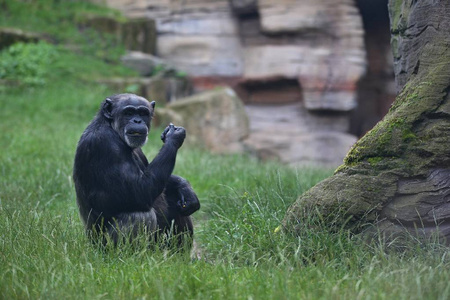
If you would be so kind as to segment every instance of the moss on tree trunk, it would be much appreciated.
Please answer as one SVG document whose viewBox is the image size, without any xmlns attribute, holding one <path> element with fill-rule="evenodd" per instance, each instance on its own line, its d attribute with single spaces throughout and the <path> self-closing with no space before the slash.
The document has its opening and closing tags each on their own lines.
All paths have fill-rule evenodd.
<svg viewBox="0 0 450 300">
<path fill-rule="evenodd" d="M 421 0 L 390 0 L 389 5 L 394 63 L 397 86 L 400 91 L 388 114 L 376 126 L 357 142 L 347 155 L 342 166 L 337 169 L 335 175 L 323 181 L 301 196 L 289 209 L 284 220 L 284 229 L 289 230 L 301 230 L 303 218 L 312 214 L 319 213 L 334 226 L 341 226 L 345 221 L 356 232 L 363 230 L 361 224 L 376 224 L 375 230 L 393 236 L 406 231 L 428 237 L 438 228 L 441 236 L 450 240 L 450 103 L 449 99 L 450 83 L 450 1 Z"/>
</svg>

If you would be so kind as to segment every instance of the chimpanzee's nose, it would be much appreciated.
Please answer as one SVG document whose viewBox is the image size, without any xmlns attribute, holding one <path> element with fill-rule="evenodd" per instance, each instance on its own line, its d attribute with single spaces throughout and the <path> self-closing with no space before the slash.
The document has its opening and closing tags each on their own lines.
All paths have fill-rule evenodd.
<svg viewBox="0 0 450 300">
<path fill-rule="evenodd" d="M 139 124 L 142 122 L 140 119 L 134 119 L 134 121 L 133 119 L 134 123 Z"/>
</svg>

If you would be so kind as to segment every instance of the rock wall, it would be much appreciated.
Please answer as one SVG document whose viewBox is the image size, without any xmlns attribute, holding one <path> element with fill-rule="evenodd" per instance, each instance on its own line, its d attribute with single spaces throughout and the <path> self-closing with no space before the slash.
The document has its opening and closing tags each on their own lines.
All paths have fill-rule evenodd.
<svg viewBox="0 0 450 300">
<path fill-rule="evenodd" d="M 242 152 L 243 143 L 241 142 L 249 135 L 249 122 L 242 103 L 231 88 L 220 88 L 210 91 L 202 92 L 179 101 L 170 103 L 163 109 L 156 110 L 156 121 L 165 126 L 171 122 L 176 125 L 181 124 L 186 128 L 189 137 L 186 141 L 186 144 L 194 144 L 219 154 Z"/>
<path fill-rule="evenodd" d="M 259 114 L 257 105 L 270 105 L 272 113 L 268 118 L 273 119 L 272 127 L 277 126 L 278 118 L 271 118 L 274 114 L 282 115 L 285 111 L 281 106 L 287 105 L 296 110 L 298 119 L 293 119 L 294 126 L 302 126 L 305 120 L 315 120 L 318 113 L 321 119 L 327 118 L 330 126 L 319 132 L 318 137 L 326 131 L 340 140 L 335 145 L 343 145 L 335 154 L 334 164 L 341 161 L 355 139 L 349 137 L 351 112 L 357 107 L 358 82 L 365 73 L 367 65 L 363 23 L 355 0 L 196 0 L 93 0 L 100 1 L 123 11 L 127 17 L 155 19 L 158 34 L 156 54 L 192 77 L 195 90 L 200 91 L 220 85 L 230 85 L 247 106 L 251 124 L 257 124 L 257 120 L 251 117 Z M 305 144 L 305 138 L 294 139 L 289 135 L 283 140 L 270 143 L 263 148 L 271 148 L 277 157 L 285 160 L 286 153 L 278 150 L 282 144 L 290 143 L 288 152 L 299 152 Z M 252 152 L 259 153 L 261 142 L 256 136 L 267 136 L 273 132 L 251 132 L 248 145 Z M 301 132 L 307 131 L 309 135 L 314 135 L 315 124 L 310 124 L 306 127 L 301 127 Z M 304 156 L 305 161 L 321 161 L 316 152 L 314 157 Z M 340 123 L 343 118 L 349 126 L 332 126 Z M 288 157 L 287 161 L 296 161 L 296 154 Z M 328 153 L 323 155 L 323 161 L 329 160 Z M 365 129 L 354 129 L 353 133 L 359 133 Z M 317 147 L 330 147 L 328 142 Z M 357 119 L 356 126 L 363 127 Z"/>
<path fill-rule="evenodd" d="M 365 72 L 365 52 L 361 17 L 353 0 L 261 0 L 257 1 L 199 0 L 178 1 L 174 0 L 105 0 L 104 2 L 123 11 L 129 17 L 148 17 L 156 20 L 158 36 L 157 54 L 171 62 L 180 69 L 195 77 L 242 77 L 242 90 L 252 90 L 246 85 L 253 85 L 257 82 L 265 83 L 282 79 L 297 80 L 299 89 L 303 97 L 291 100 L 303 101 L 308 110 L 327 110 L 350 111 L 356 106 L 355 94 L 357 81 Z M 244 93 L 240 95 L 248 102 L 250 96 Z M 257 97 L 252 100 L 258 103 Z"/>
<path fill-rule="evenodd" d="M 93 29 L 101 32 L 110 34 L 114 37 L 116 41 L 121 43 L 129 50 L 139 51 L 144 53 L 155 54 L 156 36 L 155 22 L 151 19 L 145 18 L 121 20 L 112 17 L 91 15 L 80 15 L 77 26 L 80 31 L 83 31 L 87 29 Z"/>
<path fill-rule="evenodd" d="M 241 76 L 243 72 L 242 48 L 240 43 L 237 22 L 233 15 L 227 0 L 214 1 L 202 0 L 190 0 L 186 1 L 168 0 L 130 1 L 106 0 L 105 3 L 123 11 L 126 16 L 137 18 L 145 17 L 156 20 L 158 36 L 157 54 L 182 70 L 195 77 L 204 76 L 218 76 L 222 77 Z"/>
<path fill-rule="evenodd" d="M 365 54 L 361 19 L 357 9 L 352 0 L 313 0 L 299 1 L 285 0 L 281 1 L 267 0 L 258 0 L 259 32 L 255 32 L 253 40 L 248 38 L 244 56 L 245 63 L 244 72 L 244 78 L 254 79 L 275 77 L 294 78 L 298 80 L 303 92 L 303 99 L 305 107 L 310 110 L 327 110 L 348 111 L 356 107 L 356 99 L 355 94 L 357 81 L 365 71 Z M 258 41 L 257 35 L 267 37 L 265 42 Z"/>
</svg>

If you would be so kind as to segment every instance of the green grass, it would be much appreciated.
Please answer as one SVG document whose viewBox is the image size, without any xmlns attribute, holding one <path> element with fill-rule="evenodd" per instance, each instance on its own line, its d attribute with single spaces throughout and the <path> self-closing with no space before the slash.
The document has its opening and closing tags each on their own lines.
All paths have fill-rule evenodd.
<svg viewBox="0 0 450 300">
<path fill-rule="evenodd" d="M 448 248 L 435 244 L 412 243 L 407 251 L 397 252 L 375 244 L 367 244 L 345 231 L 329 232 L 326 225 L 316 220 L 302 220 L 307 226 L 299 237 L 275 232 L 288 208 L 298 196 L 319 181 L 332 174 L 332 170 L 292 169 L 276 163 L 261 163 L 251 158 L 239 156 L 219 156 L 183 146 L 180 151 L 175 172 L 189 180 L 200 197 L 202 208 L 194 217 L 199 258 L 195 259 L 185 254 L 126 247 L 104 251 L 90 244 L 85 236 L 76 205 L 73 183 L 71 176 L 73 159 L 78 139 L 104 98 L 113 92 L 106 87 L 92 83 L 90 79 L 107 76 L 129 76 L 130 71 L 113 64 L 106 64 L 92 52 L 72 53 L 62 46 L 56 47 L 58 55 L 48 68 L 45 82 L 40 85 L 24 85 L 14 88 L 0 87 L 0 299 L 335 299 L 450 299 L 450 264 Z M 27 14 L 26 5 L 31 5 L 30 18 L 37 29 L 44 31 L 63 15 L 54 15 L 48 11 L 56 1 L 18 1 L 6 0 L 0 2 L 9 4 L 9 13 L 13 4 L 24 10 L 0 19 L 1 25 L 21 24 Z M 161 128 L 153 128 L 149 142 L 143 151 L 152 158 L 161 146 L 159 135 Z M 67 9 L 64 14 L 77 14 L 92 6 L 82 1 L 62 1 Z M 53 34 L 67 40 L 77 34 L 69 21 L 61 25 L 60 32 L 53 28 Z M 0 10 L 0 16 L 5 16 L 5 10 Z"/>
<path fill-rule="evenodd" d="M 195 214 L 196 238 L 201 258 L 193 260 L 186 255 L 125 248 L 105 252 L 92 246 L 86 239 L 78 214 L 71 175 L 73 158 L 77 140 L 97 109 L 101 100 L 111 92 L 104 87 L 73 80 L 53 81 L 41 87 L 3 90 L 0 95 L 0 148 L 0 299 L 132 299 L 136 298 L 187 299 L 282 299 L 447 299 L 450 295 L 450 266 L 448 249 L 433 244 L 428 246 L 417 244 L 406 252 L 385 251 L 382 247 L 366 244 L 344 231 L 330 234 L 324 224 L 306 230 L 299 238 L 274 232 L 289 205 L 303 192 L 320 180 L 331 174 L 330 170 L 292 169 L 273 163 L 263 164 L 247 157 L 235 156 L 217 156 L 195 149 L 181 148 L 175 173 L 190 179 L 203 204 L 201 211 Z M 148 145 L 143 148 L 148 156 L 153 157 L 161 145 L 158 136 L 162 129 L 154 128 Z"/>
<path fill-rule="evenodd" d="M 43 40 L 72 49 L 87 56 L 93 57 L 110 62 L 117 62 L 119 58 L 125 51 L 124 46 L 120 44 L 120 38 L 114 34 L 101 32 L 87 25 L 86 21 L 92 16 L 97 16 L 108 17 L 116 20 L 120 23 L 125 20 L 118 11 L 96 5 L 87 0 L 34 0 L 30 1 L 12 0 L 0 0 L 0 27 L 15 28 L 38 35 Z"/>
<path fill-rule="evenodd" d="M 86 41 L 87 36 L 80 32 L 78 25 L 87 17 L 93 15 L 105 16 L 115 18 L 119 20 L 123 19 L 119 12 L 96 5 L 86 0 L 72 0 L 68 1 L 60 0 L 35 0 L 31 1 L 9 0 L 0 0 L 0 27 L 12 27 L 36 33 L 42 34 L 46 37 L 58 43 L 65 43 L 82 42 Z"/>
</svg>

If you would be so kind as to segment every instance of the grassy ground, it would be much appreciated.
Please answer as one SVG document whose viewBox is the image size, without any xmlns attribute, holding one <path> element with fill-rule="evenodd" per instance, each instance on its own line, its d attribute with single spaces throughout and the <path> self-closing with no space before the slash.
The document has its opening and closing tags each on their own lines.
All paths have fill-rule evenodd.
<svg viewBox="0 0 450 300">
<path fill-rule="evenodd" d="M 99 103 L 109 92 L 106 88 L 80 83 L 76 80 L 48 84 L 42 87 L 2 91 L 0 118 L 0 202 L 0 299 L 97 299 L 131 299 L 135 298 L 188 299 L 226 298 L 239 299 L 449 299 L 450 264 L 447 250 L 436 245 L 415 247 L 403 253 L 383 251 L 381 247 L 365 244 L 345 232 L 329 233 L 324 225 L 308 230 L 298 238 L 274 232 L 289 205 L 296 197 L 321 179 L 329 175 L 331 171 L 304 169 L 292 170 L 277 164 L 261 164 L 251 159 L 238 156 L 215 156 L 199 150 L 182 148 L 177 162 L 176 173 L 189 179 L 198 193 L 203 205 L 201 212 L 195 214 L 197 244 L 202 258 L 193 260 L 186 255 L 125 248 L 104 252 L 90 245 L 86 239 L 78 216 L 71 174 L 73 156 L 78 138 L 97 108 Z M 159 129 L 154 129 L 151 140 L 144 150 L 150 156 L 154 156 L 161 144 L 158 140 Z"/>
<path fill-rule="evenodd" d="M 450 262 L 448 249 L 435 244 L 427 245 L 414 244 L 405 252 L 386 251 L 382 246 L 365 244 L 345 231 L 329 233 L 325 224 L 320 224 L 304 231 L 299 237 L 274 232 L 289 205 L 302 193 L 317 182 L 331 174 L 331 170 L 290 169 L 276 163 L 262 164 L 245 156 L 217 156 L 195 149 L 181 148 L 175 173 L 190 180 L 203 205 L 201 211 L 194 214 L 200 259 L 193 259 L 188 255 L 127 248 L 105 251 L 96 248 L 87 241 L 78 214 L 71 174 L 74 153 L 78 139 L 103 99 L 112 92 L 105 87 L 82 80 L 108 74 L 124 76 L 131 73 L 119 67 L 105 64 L 94 55 L 74 54 L 58 46 L 56 56 L 46 72 L 45 83 L 0 89 L 0 299 L 310 299 L 450 299 Z M 55 1 L 41 0 L 32 2 L 43 7 L 34 8 L 34 24 L 52 23 L 46 8 Z M 150 141 L 143 149 L 149 157 L 153 157 L 161 145 L 158 137 L 161 129 L 152 130 Z M 9 18 L 4 17 L 5 10 L 0 10 L 0 20 L 6 24 L 21 24 L 20 19 L 27 13 L 13 15 L 10 0 L 4 0 L 9 6 Z M 64 13 L 69 16 L 71 7 L 95 10 L 91 6 L 70 1 Z M 63 33 L 61 39 L 74 35 Z M 17 5 L 32 4 L 17 1 Z"/>
</svg>

